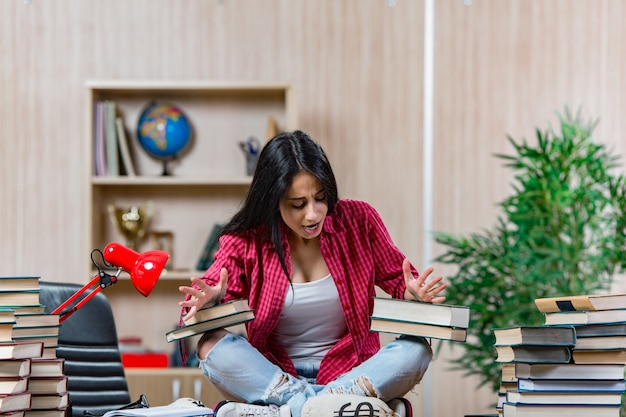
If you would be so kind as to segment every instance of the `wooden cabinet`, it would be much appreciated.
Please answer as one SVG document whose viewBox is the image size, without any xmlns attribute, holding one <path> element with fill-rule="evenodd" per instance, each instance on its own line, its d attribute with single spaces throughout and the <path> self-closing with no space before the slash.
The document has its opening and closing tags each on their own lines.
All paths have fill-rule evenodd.
<svg viewBox="0 0 626 417">
<path fill-rule="evenodd" d="M 125 370 L 132 401 L 137 400 L 141 394 L 145 394 L 150 406 L 160 406 L 169 404 L 179 398 L 187 397 L 201 400 L 208 407 L 212 407 L 224 398 L 208 380 L 198 368 L 133 368 Z"/>
<path fill-rule="evenodd" d="M 125 240 L 109 217 L 108 206 L 123 207 L 142 206 L 151 200 L 153 212 L 147 232 L 168 232 L 174 237 L 167 249 L 171 254 L 171 263 L 148 298 L 141 297 L 123 273 L 118 283 L 104 290 L 113 308 L 119 337 L 141 336 L 145 347 L 154 351 L 173 351 L 174 347 L 165 341 L 165 333 L 177 325 L 180 311 L 178 304 L 182 297 L 177 287 L 188 282 L 189 277 L 200 272 L 195 267 L 215 223 L 224 223 L 237 209 L 246 193 L 251 177 L 247 175 L 246 158 L 239 144 L 254 136 L 264 143 L 267 138 L 271 119 L 279 129 L 290 130 L 296 127 L 294 95 L 289 83 L 176 81 L 88 81 L 87 86 L 87 157 L 91 162 L 88 174 L 86 240 L 89 244 L 86 255 L 93 249 L 103 249 L 108 242 Z M 177 159 L 168 163 L 170 175 L 163 176 L 163 162 L 153 158 L 140 146 L 136 134 L 137 122 L 142 111 L 152 100 L 174 104 L 184 112 L 192 126 L 191 144 Z M 124 175 L 96 176 L 94 163 L 95 113 L 96 102 L 113 101 L 123 122 L 136 173 L 134 177 Z M 155 247 L 158 242 L 147 237 L 140 241 L 137 250 L 141 252 Z M 95 272 L 93 265 L 85 263 L 91 277 Z"/>
</svg>

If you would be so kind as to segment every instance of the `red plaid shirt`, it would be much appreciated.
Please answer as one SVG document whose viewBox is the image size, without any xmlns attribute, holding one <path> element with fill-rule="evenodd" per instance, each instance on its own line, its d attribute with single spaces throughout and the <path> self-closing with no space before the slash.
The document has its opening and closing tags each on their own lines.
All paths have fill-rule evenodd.
<svg viewBox="0 0 626 417">
<path fill-rule="evenodd" d="M 379 333 L 369 332 L 375 285 L 396 298 L 404 298 L 405 284 L 402 271 L 402 262 L 405 257 L 393 242 L 379 215 L 373 207 L 364 202 L 352 200 L 340 200 L 336 205 L 333 213 L 327 216 L 320 237 L 322 254 L 337 287 L 349 332 L 326 354 L 321 363 L 317 379 L 317 384 L 326 384 L 372 356 L 380 349 Z M 228 289 L 224 301 L 247 298 L 255 313 L 255 319 L 246 324 L 249 342 L 266 357 L 285 371 L 295 375 L 294 366 L 287 353 L 273 332 L 278 322 L 290 282 L 283 271 L 271 241 L 258 241 L 253 231 L 237 236 L 228 235 L 220 237 L 220 245 L 215 257 L 215 261 L 202 277 L 212 286 L 219 280 L 219 272 L 224 266 L 229 272 Z M 283 232 L 283 243 L 286 249 L 285 257 L 288 268 L 291 268 L 289 244 Z M 259 255 L 262 256 L 263 276 L 259 276 Z M 257 243 L 261 245 L 261 254 L 257 249 Z M 413 274 L 417 277 L 417 271 L 413 268 Z"/>
</svg>

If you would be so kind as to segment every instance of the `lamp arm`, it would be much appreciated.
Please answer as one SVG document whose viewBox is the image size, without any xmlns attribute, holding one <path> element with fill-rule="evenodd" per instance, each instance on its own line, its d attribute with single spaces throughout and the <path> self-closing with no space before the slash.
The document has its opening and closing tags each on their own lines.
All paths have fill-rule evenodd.
<svg viewBox="0 0 626 417">
<path fill-rule="evenodd" d="M 101 271 L 94 277 L 90 281 L 77 291 L 51 313 L 60 315 L 59 322 L 61 323 L 95 296 L 99 292 L 103 289 L 117 282 L 117 275 L 113 276 Z M 99 284 L 93 291 L 86 296 L 70 309 L 65 310 L 72 303 L 82 294 L 96 283 Z"/>
</svg>

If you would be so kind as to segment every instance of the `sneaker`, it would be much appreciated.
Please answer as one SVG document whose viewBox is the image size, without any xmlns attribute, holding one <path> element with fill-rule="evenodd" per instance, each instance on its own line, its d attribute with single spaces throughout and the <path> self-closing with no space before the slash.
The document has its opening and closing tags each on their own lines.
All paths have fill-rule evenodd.
<svg viewBox="0 0 626 417">
<path fill-rule="evenodd" d="M 308 399 L 304 404 L 301 415 L 303 417 L 319 417 L 358 416 L 393 417 L 397 417 L 393 410 L 382 400 L 374 397 L 370 397 L 348 394 L 322 394 Z"/>
<path fill-rule="evenodd" d="M 387 402 L 387 404 L 392 410 L 397 417 L 412 417 L 412 407 L 410 402 L 405 398 L 395 398 Z"/>
<path fill-rule="evenodd" d="M 223 402 L 217 405 L 215 411 L 215 417 L 291 417 L 290 409 L 287 405 L 279 406 L 273 404 L 267 405 L 257 405 L 244 403 L 240 403 L 227 401 L 228 402 Z"/>
</svg>

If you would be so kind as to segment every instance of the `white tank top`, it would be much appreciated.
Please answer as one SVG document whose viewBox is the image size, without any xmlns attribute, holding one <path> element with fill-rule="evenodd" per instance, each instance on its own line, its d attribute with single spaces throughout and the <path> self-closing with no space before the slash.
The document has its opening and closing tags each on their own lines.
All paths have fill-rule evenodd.
<svg viewBox="0 0 626 417">
<path fill-rule="evenodd" d="M 288 290 L 284 306 L 275 331 L 277 338 L 285 348 L 294 363 L 303 362 L 320 362 L 323 357 L 347 331 L 347 327 L 344 314 L 340 304 L 338 292 L 332 277 L 329 275 L 319 280 L 307 283 L 293 283 Z"/>
</svg>

